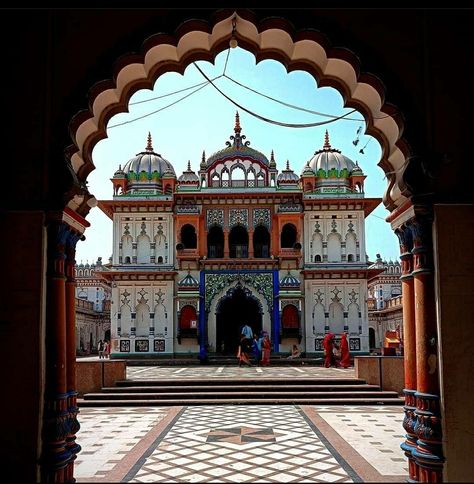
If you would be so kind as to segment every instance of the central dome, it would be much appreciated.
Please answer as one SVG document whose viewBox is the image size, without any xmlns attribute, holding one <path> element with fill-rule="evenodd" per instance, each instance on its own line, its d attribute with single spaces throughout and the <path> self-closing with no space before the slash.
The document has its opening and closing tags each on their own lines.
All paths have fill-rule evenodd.
<svg viewBox="0 0 474 484">
<path fill-rule="evenodd" d="M 232 143 L 228 141 L 226 143 L 227 147 L 218 151 L 209 157 L 206 162 L 206 166 L 209 167 L 219 161 L 231 158 L 247 158 L 261 162 L 264 165 L 268 167 L 270 163 L 267 157 L 261 152 L 250 147 L 250 142 L 245 140 L 246 136 L 241 134 L 241 129 L 238 111 L 236 114 L 234 131 L 235 135 L 230 136 Z"/>
</svg>

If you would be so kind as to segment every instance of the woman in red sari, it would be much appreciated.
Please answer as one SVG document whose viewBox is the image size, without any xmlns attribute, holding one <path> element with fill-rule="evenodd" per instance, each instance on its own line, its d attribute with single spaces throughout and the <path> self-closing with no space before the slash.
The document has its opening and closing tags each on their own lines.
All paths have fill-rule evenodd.
<svg viewBox="0 0 474 484">
<path fill-rule="evenodd" d="M 265 333 L 263 337 L 262 344 L 262 366 L 268 366 L 270 363 L 271 343 L 268 333 Z"/>
<path fill-rule="evenodd" d="M 323 342 L 324 355 L 325 357 L 324 365 L 327 369 L 331 366 L 337 366 L 334 354 L 334 348 L 335 336 L 333 333 L 329 333 L 324 337 Z"/>
<path fill-rule="evenodd" d="M 341 337 L 340 346 L 340 351 L 341 355 L 340 366 L 344 368 L 348 368 L 350 365 L 350 355 L 349 346 L 347 338 L 347 333 L 343 333 Z"/>
</svg>

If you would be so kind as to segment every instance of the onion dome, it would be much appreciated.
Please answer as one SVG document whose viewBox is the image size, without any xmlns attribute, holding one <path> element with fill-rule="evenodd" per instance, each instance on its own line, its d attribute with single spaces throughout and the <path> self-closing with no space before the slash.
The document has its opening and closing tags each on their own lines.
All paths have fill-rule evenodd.
<svg viewBox="0 0 474 484">
<path fill-rule="evenodd" d="M 358 164 L 358 163 L 356 159 L 355 166 L 351 173 L 352 176 L 356 175 L 358 176 L 362 176 L 364 175 L 362 170 Z"/>
<path fill-rule="evenodd" d="M 89 261 L 87 261 L 84 267 L 86 268 L 90 268 L 90 266 L 88 262 Z"/>
<path fill-rule="evenodd" d="M 309 161 L 308 161 L 303 170 L 301 174 L 301 176 L 314 176 L 314 173 L 309 164 Z"/>
<path fill-rule="evenodd" d="M 191 169 L 191 165 L 189 160 L 187 170 L 183 171 L 183 173 L 178 179 L 178 183 L 181 185 L 198 185 L 199 183 L 199 179 L 195 172 Z"/>
<path fill-rule="evenodd" d="M 162 185 L 160 180 L 163 176 L 170 177 L 176 177 L 174 169 L 171 163 L 153 150 L 151 134 L 149 132 L 145 151 L 139 153 L 125 164 L 123 170 L 128 180 L 128 188 L 133 189 L 142 188 L 146 189 L 153 188 L 158 188 Z"/>
<path fill-rule="evenodd" d="M 286 169 L 281 172 L 278 176 L 277 178 L 277 182 L 278 186 L 294 186 L 298 185 L 299 181 L 299 178 L 290 167 L 289 165 L 289 161 L 287 159 L 287 162 Z"/>
<path fill-rule="evenodd" d="M 300 282 L 296 277 L 292 276 L 289 270 L 287 275 L 281 279 L 280 284 L 280 288 L 287 289 L 299 289 L 300 287 Z"/>
<path fill-rule="evenodd" d="M 115 178 L 126 179 L 126 175 L 124 171 L 122 170 L 121 165 L 119 165 L 119 169 L 114 173 L 113 178 Z"/>
<path fill-rule="evenodd" d="M 187 289 L 193 290 L 198 289 L 199 285 L 199 282 L 191 275 L 189 270 L 188 269 L 188 274 L 181 280 L 178 282 L 178 286 L 180 290 Z"/>
<path fill-rule="evenodd" d="M 232 158 L 245 158 L 258 161 L 264 165 L 269 167 L 270 163 L 267 157 L 262 153 L 250 147 L 250 141 L 245 141 L 246 136 L 241 134 L 241 128 L 239 115 L 237 111 L 235 120 L 234 135 L 229 137 L 232 142 L 227 141 L 226 143 L 227 147 L 215 153 L 207 159 L 206 166 L 207 168 L 217 162 Z"/>
<path fill-rule="evenodd" d="M 82 261 L 81 262 L 77 267 L 80 268 L 84 268 L 84 265 Z"/>
</svg>

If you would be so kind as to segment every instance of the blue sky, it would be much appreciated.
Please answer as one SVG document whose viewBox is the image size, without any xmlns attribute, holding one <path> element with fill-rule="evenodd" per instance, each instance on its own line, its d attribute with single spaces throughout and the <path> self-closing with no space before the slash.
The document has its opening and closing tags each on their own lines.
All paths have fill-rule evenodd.
<svg viewBox="0 0 474 484">
<path fill-rule="evenodd" d="M 366 197 L 382 197 L 386 184 L 383 171 L 377 164 L 381 155 L 381 148 L 376 140 L 363 134 L 366 126 L 358 112 L 349 115 L 350 120 L 341 120 L 312 128 L 289 128 L 266 123 L 239 109 L 210 85 L 169 107 L 161 109 L 194 91 L 190 90 L 146 102 L 141 102 L 206 81 L 192 63 L 183 74 L 169 73 L 158 78 L 153 90 L 141 90 L 130 99 L 129 112 L 116 115 L 109 123 L 108 138 L 98 143 L 92 153 L 96 168 L 88 177 L 89 190 L 99 199 L 112 199 L 112 184 L 110 180 L 117 168 L 145 149 L 148 132 L 152 135 L 154 150 L 172 163 L 178 177 L 186 167 L 189 160 L 194 171 L 198 171 L 203 149 L 207 157 L 224 147 L 233 131 L 236 110 L 239 110 L 242 132 L 253 147 L 269 157 L 273 149 L 278 170 L 284 169 L 288 159 L 292 168 L 299 176 L 307 160 L 323 145 L 325 129 L 329 131 L 331 145 L 360 165 L 366 175 L 365 192 Z M 266 60 L 256 65 L 254 55 L 240 48 L 220 52 L 214 64 L 199 60 L 198 65 L 211 79 L 222 74 L 229 54 L 225 71 L 226 75 L 255 90 L 284 102 L 327 114 L 339 116 L 351 110 L 343 108 L 343 99 L 336 90 L 328 87 L 318 88 L 314 77 L 302 71 L 287 73 L 283 65 L 276 61 Z M 324 122 L 329 118 L 289 108 L 251 92 L 222 76 L 213 82 L 235 101 L 255 113 L 281 122 L 298 124 Z M 86 241 L 77 243 L 77 262 L 94 262 L 100 255 L 105 263 L 112 254 L 112 221 L 98 208 L 93 208 L 87 218 L 93 224 L 86 231 Z M 366 220 L 366 251 L 372 261 L 379 252 L 386 260 L 398 258 L 399 251 L 397 238 L 384 220 L 388 213 L 382 203 Z M 358 145 L 354 146 L 353 141 L 360 126 L 362 131 Z M 159 109 L 157 113 L 132 121 Z M 364 154 L 358 152 L 364 146 Z"/>
</svg>

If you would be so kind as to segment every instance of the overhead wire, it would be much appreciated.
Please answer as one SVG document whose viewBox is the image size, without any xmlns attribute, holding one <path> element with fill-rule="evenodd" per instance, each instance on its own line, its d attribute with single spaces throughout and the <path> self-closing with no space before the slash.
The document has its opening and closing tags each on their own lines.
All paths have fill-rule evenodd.
<svg viewBox="0 0 474 484">
<path fill-rule="evenodd" d="M 114 125 L 108 126 L 109 129 L 114 128 L 128 124 L 155 114 L 168 108 L 189 97 L 204 88 L 209 85 L 209 82 L 204 83 L 198 88 L 184 96 L 173 102 L 156 110 L 137 117 Z"/>
<path fill-rule="evenodd" d="M 193 64 L 196 68 L 207 81 L 223 96 L 238 108 L 256 118 L 268 123 L 284 127 L 295 128 L 304 128 L 315 127 L 324 125 L 329 124 L 344 118 L 357 111 L 356 110 L 352 110 L 345 114 L 334 118 L 328 121 L 324 121 L 312 123 L 287 123 L 279 121 L 274 120 L 258 114 L 254 112 L 233 100 L 231 97 L 226 94 L 218 87 L 215 84 L 202 70 L 194 61 Z"/>
</svg>

